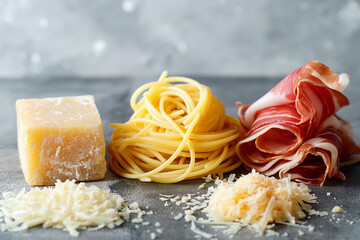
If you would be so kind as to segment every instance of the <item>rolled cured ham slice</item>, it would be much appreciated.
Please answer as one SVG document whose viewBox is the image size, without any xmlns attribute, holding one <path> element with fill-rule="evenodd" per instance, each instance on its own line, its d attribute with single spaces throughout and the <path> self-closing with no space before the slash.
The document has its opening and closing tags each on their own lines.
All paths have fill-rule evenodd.
<svg viewBox="0 0 360 240">
<path fill-rule="evenodd" d="M 348 99 L 342 93 L 349 82 L 347 74 L 336 74 L 329 68 L 320 62 L 312 61 L 291 73 L 260 99 L 252 104 L 245 105 L 238 103 L 240 123 L 248 130 L 246 138 L 239 142 L 236 149 L 238 155 L 245 165 L 267 175 L 279 174 L 279 178 L 290 175 L 292 179 L 312 185 L 322 185 L 327 178 L 336 177 L 344 180 L 345 176 L 339 171 L 339 163 L 348 159 L 359 149 L 352 139 L 348 123 L 335 115 L 340 108 L 349 104 Z"/>
</svg>

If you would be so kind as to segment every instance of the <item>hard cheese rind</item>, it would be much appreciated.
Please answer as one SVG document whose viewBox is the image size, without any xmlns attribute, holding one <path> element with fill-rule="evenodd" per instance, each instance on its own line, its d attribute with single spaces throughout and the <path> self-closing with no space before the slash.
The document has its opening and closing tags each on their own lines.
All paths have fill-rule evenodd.
<svg viewBox="0 0 360 240">
<path fill-rule="evenodd" d="M 101 120 L 93 96 L 77 96 L 75 97 L 49 98 L 39 99 L 23 99 L 16 102 L 18 136 L 18 148 L 22 170 L 27 183 L 31 186 L 40 185 L 53 185 L 57 179 L 63 180 L 72 179 L 83 181 L 96 180 L 104 178 L 106 172 L 105 149 L 105 144 Z"/>
</svg>

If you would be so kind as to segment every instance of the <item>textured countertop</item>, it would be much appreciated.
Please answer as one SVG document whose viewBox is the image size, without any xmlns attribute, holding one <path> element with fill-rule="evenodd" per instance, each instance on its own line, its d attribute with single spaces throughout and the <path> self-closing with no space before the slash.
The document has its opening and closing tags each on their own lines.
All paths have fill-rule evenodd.
<svg viewBox="0 0 360 240">
<path fill-rule="evenodd" d="M 112 122 L 126 122 L 132 113 L 129 103 L 130 96 L 135 89 L 145 82 L 156 81 L 157 77 L 139 77 L 135 78 L 123 77 L 108 79 L 69 78 L 52 78 L 0 79 L 0 101 L 1 105 L 0 122 L 0 192 L 9 191 L 18 192 L 24 187 L 30 189 L 25 182 L 20 168 L 16 143 L 16 123 L 15 100 L 21 98 L 69 96 L 91 94 L 95 96 L 97 106 L 101 115 L 104 127 L 105 138 L 108 144 L 112 131 L 107 125 Z M 138 229 L 130 222 L 124 224 L 120 227 L 113 229 L 102 229 L 98 231 L 81 231 L 79 239 L 150 239 L 150 233 L 155 232 L 158 239 L 194 239 L 195 235 L 190 229 L 190 224 L 183 219 L 175 220 L 174 216 L 183 210 L 177 205 L 164 206 L 163 202 L 159 200 L 159 194 L 172 194 L 181 196 L 206 190 L 199 190 L 198 186 L 203 180 L 186 181 L 176 184 L 143 183 L 137 180 L 131 180 L 117 177 L 109 169 L 104 181 L 85 183 L 89 185 L 94 184 L 104 189 L 108 189 L 121 195 L 126 201 L 131 202 L 137 201 L 141 208 L 154 211 L 154 215 L 144 215 L 144 221 L 149 221 L 150 225 L 145 226 L 140 224 Z M 313 205 L 315 210 L 328 211 L 330 215 L 323 217 L 314 216 L 306 222 L 316 227 L 314 232 L 293 227 L 279 226 L 273 228 L 281 234 L 287 232 L 288 236 L 280 239 L 358 239 L 360 234 L 360 164 L 341 168 L 347 178 L 345 182 L 335 179 L 328 180 L 323 187 L 309 186 L 318 198 L 319 203 Z M 225 105 L 227 114 L 236 116 L 235 102 L 240 100 L 244 103 L 253 102 L 274 86 L 282 78 L 238 78 L 208 77 L 195 77 L 195 79 L 209 86 L 215 96 L 219 98 Z M 360 82 L 353 81 L 345 92 L 350 100 L 351 104 L 340 111 L 339 115 L 343 117 L 354 125 L 354 138 L 360 144 L 360 96 L 358 92 L 360 88 Z M 66 232 L 53 229 L 44 229 L 38 227 L 22 232 L 0 232 L 0 239 L 74 239 Z M 197 225 L 200 229 L 216 235 L 218 239 L 228 239 L 229 235 L 224 234 L 221 229 L 216 230 L 209 226 Z M 234 239 L 252 239 L 257 235 L 249 229 L 242 229 Z M 334 214 L 330 211 L 336 204 L 345 208 L 345 213 Z M 277 239 L 280 237 L 262 237 L 266 239 Z M 161 228 L 163 233 L 159 234 L 155 230 Z M 162 227 L 155 227 L 156 222 L 160 223 Z M 244 173 L 244 169 L 239 169 L 237 173 Z M 298 233 L 301 229 L 304 235 Z"/>
</svg>

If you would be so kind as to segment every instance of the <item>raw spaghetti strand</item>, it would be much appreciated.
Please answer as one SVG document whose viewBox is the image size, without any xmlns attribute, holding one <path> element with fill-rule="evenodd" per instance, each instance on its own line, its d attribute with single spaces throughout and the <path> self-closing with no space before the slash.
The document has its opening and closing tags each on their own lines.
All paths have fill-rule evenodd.
<svg viewBox="0 0 360 240">
<path fill-rule="evenodd" d="M 209 88 L 192 79 L 183 77 L 167 77 L 167 72 L 163 72 L 158 81 L 146 84 L 137 89 L 131 97 L 130 103 L 134 112 L 129 121 L 123 124 L 119 123 L 109 124 L 114 129 L 108 149 L 112 156 L 109 163 L 111 170 L 122 177 L 164 183 L 173 183 L 188 179 L 200 178 L 209 174 L 227 172 L 235 169 L 242 164 L 235 156 L 235 145 L 245 134 L 237 119 L 225 115 L 225 110 L 221 102 L 212 95 Z M 142 97 L 138 102 L 137 100 L 142 93 Z"/>
</svg>

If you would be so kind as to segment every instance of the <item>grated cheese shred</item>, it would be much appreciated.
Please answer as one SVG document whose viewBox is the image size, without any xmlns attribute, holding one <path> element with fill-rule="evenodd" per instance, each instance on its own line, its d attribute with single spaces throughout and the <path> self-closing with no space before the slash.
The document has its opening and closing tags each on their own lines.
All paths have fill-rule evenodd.
<svg viewBox="0 0 360 240">
<path fill-rule="evenodd" d="M 278 180 L 273 177 L 267 177 L 254 171 L 241 177 L 235 182 L 228 182 L 222 181 L 214 191 L 211 196 L 207 210 L 211 218 L 218 221 L 239 222 L 252 228 L 263 234 L 265 230 L 272 227 L 271 223 L 278 222 L 286 222 L 295 225 L 297 219 L 302 219 L 306 217 L 306 212 L 310 213 L 312 209 L 310 203 L 316 203 L 316 197 L 310 193 L 311 191 L 305 184 L 293 182 L 288 178 Z"/>
<path fill-rule="evenodd" d="M 74 180 L 62 182 L 58 179 L 54 188 L 34 188 L 27 192 L 23 189 L 17 194 L 10 192 L 4 192 L 3 195 L 4 200 L 0 200 L 0 219 L 2 220 L 1 227 L 1 231 L 21 231 L 36 226 L 41 225 L 45 228 L 52 227 L 62 229 L 69 232 L 71 236 L 79 236 L 78 230 L 83 229 L 96 230 L 104 227 L 113 228 L 122 224 L 124 220 L 128 220 L 132 213 L 138 214 L 138 219 L 143 214 L 136 202 L 129 206 L 120 195 L 108 191 L 104 191 L 95 186 L 86 187 L 84 183 L 76 184 Z"/>
</svg>

